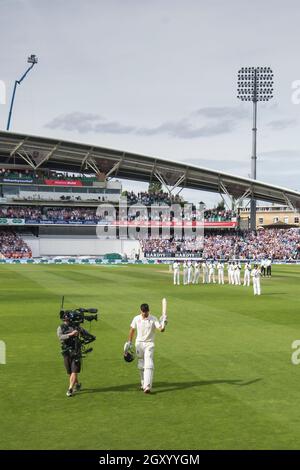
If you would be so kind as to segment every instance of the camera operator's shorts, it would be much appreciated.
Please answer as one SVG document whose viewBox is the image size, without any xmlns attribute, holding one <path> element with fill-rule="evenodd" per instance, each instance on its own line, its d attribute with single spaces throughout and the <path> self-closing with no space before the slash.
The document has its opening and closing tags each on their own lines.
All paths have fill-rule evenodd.
<svg viewBox="0 0 300 470">
<path fill-rule="evenodd" d="M 64 363 L 66 370 L 69 375 L 72 373 L 80 373 L 81 367 L 81 363 L 80 359 L 76 359 L 68 354 L 65 354 L 64 357 Z"/>
</svg>

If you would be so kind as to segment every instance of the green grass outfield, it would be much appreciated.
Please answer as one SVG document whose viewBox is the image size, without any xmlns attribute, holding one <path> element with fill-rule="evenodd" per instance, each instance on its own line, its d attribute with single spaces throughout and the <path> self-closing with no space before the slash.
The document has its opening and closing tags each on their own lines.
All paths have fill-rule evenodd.
<svg viewBox="0 0 300 470">
<path fill-rule="evenodd" d="M 273 279 L 262 280 L 262 297 L 254 297 L 252 288 L 207 285 L 174 287 L 167 266 L 79 266 L 8 265 L 0 267 L 1 322 L 0 337 L 7 344 L 7 365 L 0 365 L 0 449 L 281 449 L 300 449 L 300 367 L 291 364 L 292 342 L 300 337 L 300 266 L 273 266 Z M 82 306 L 100 308 L 100 321 L 92 323 L 92 332 L 97 335 L 93 353 L 86 359 L 81 377 L 85 390 L 71 398 L 66 398 L 67 382 L 55 329 L 60 323 L 58 315 L 62 293 L 66 298 L 65 308 Z M 156 338 L 154 390 L 149 396 L 139 390 L 139 379 L 136 362 L 127 365 L 122 358 L 123 346 L 128 334 L 129 324 L 142 302 L 149 302 L 153 314 L 160 315 L 162 296 L 168 299 L 169 324 L 167 331 Z"/>
</svg>

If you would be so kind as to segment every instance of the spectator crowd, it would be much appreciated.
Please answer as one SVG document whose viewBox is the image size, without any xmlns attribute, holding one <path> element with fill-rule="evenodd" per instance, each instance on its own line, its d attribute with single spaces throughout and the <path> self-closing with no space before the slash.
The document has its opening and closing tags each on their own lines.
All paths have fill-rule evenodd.
<svg viewBox="0 0 300 470">
<path fill-rule="evenodd" d="M 44 220 L 74 220 L 91 220 L 96 222 L 104 219 L 96 215 L 97 207 L 90 208 L 84 207 L 62 207 L 58 206 L 54 207 L 38 206 L 3 206 L 0 206 L 0 218 L 21 218 L 27 220 L 33 220 L 37 221 Z M 116 206 L 117 218 L 121 221 L 151 222 L 149 221 L 161 222 L 202 221 L 202 214 L 195 209 L 189 211 L 185 211 L 180 208 L 179 213 L 174 213 L 157 206 L 157 208 L 152 208 L 148 207 L 144 211 L 133 208 L 127 212 L 127 210 L 119 212 Z M 223 211 L 212 210 L 204 212 L 205 222 L 220 222 L 232 220 L 235 215 L 232 211 Z"/>
<path fill-rule="evenodd" d="M 162 191 L 150 192 L 140 192 L 136 194 L 132 191 L 130 192 L 124 191 L 123 196 L 127 197 L 127 202 L 129 205 L 136 204 L 141 204 L 145 206 L 156 205 L 164 205 L 179 204 L 183 202 L 182 198 L 177 195 L 174 196 Z"/>
<path fill-rule="evenodd" d="M 55 221 L 53 220 L 66 221 L 78 221 L 87 220 L 96 222 L 103 219 L 96 215 L 96 208 L 76 207 L 52 207 L 30 206 L 0 206 L 0 218 L 17 218 L 39 222 L 39 221 L 48 220 Z"/>
<path fill-rule="evenodd" d="M 236 232 L 210 233 L 206 231 L 204 238 L 170 239 L 151 239 L 141 241 L 142 248 L 146 256 L 170 256 L 186 254 L 198 255 L 203 258 L 218 259 L 250 259 L 255 260 L 270 257 L 274 259 L 289 260 L 300 259 L 300 229 L 296 228 L 292 228 L 287 230 L 281 229 L 274 229 L 254 231 Z"/>
<path fill-rule="evenodd" d="M 286 230 L 282 229 L 274 229 L 254 231 L 250 231 L 238 233 L 234 232 L 214 233 L 206 233 L 204 237 L 179 239 L 180 238 L 152 239 L 150 238 L 141 240 L 141 246 L 146 256 L 170 256 L 190 254 L 198 256 L 205 259 L 242 259 L 259 260 L 268 257 L 280 260 L 293 260 L 300 259 L 300 229 L 296 228 Z M 3 258 L 15 258 L 32 257 L 31 250 L 17 233 L 8 229 L 2 229 L 0 232 L 0 256 Z M 71 217 L 76 217 L 76 214 L 64 214 L 64 216 Z"/>
<path fill-rule="evenodd" d="M 18 234 L 11 230 L 0 230 L 0 258 L 12 258 L 16 259 L 23 258 L 31 258 L 32 254 L 31 250 L 21 237 Z"/>
</svg>

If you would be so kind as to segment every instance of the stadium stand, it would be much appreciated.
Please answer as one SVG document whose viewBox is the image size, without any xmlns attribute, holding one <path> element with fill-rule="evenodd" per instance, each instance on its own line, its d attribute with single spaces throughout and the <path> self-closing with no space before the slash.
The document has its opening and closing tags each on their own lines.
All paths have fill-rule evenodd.
<svg viewBox="0 0 300 470">
<path fill-rule="evenodd" d="M 9 229 L 0 230 L 0 258 L 12 258 L 16 259 L 23 258 L 31 258 L 32 254 L 31 250 L 21 237 L 14 231 Z"/>
<path fill-rule="evenodd" d="M 184 202 L 182 197 L 178 196 L 171 196 L 167 193 L 162 191 L 152 192 L 140 192 L 136 194 L 133 191 L 129 192 L 126 191 L 122 194 L 127 198 L 127 202 L 129 205 L 133 204 L 137 204 L 139 203 L 146 206 L 153 205 L 158 205 L 163 204 L 170 205 L 174 203 L 178 203 L 179 204 Z"/>
<path fill-rule="evenodd" d="M 85 220 L 97 222 L 105 218 L 96 215 L 97 207 L 79 207 L 55 206 L 51 207 L 44 205 L 37 206 L 33 205 L 21 205 L 23 206 L 14 205 L 8 206 L 3 204 L 0 208 L 0 218 L 6 218 L 10 219 L 17 218 L 25 219 L 25 221 L 29 221 L 36 222 L 49 220 L 53 221 L 57 220 L 62 221 L 76 220 L 80 221 Z M 177 221 L 184 220 L 193 221 L 198 220 L 198 213 L 195 209 L 186 215 L 182 211 L 176 216 L 171 210 L 171 213 L 160 211 L 153 213 L 149 209 L 146 214 L 141 215 L 138 206 L 134 213 L 122 215 L 117 209 L 117 218 L 121 220 L 127 220 L 131 221 L 142 218 L 145 221 Z M 237 216 L 235 212 L 215 209 L 204 211 L 204 220 L 208 222 L 219 222 L 230 221 Z M 106 220 L 109 221 L 108 217 Z"/>
<path fill-rule="evenodd" d="M 299 231 L 273 229 L 255 232 L 240 232 L 241 228 L 247 228 L 248 217 L 242 227 L 238 208 L 250 194 L 258 200 L 288 205 L 293 208 L 300 208 L 300 196 L 299 192 L 203 168 L 147 156 L 71 142 L 0 131 L 0 222 L 3 235 L 0 244 L 1 256 L 32 256 L 73 255 L 101 255 L 108 252 L 125 253 L 129 256 L 134 250 L 149 257 L 159 257 L 189 254 L 194 256 L 255 258 L 266 255 L 283 260 L 299 258 Z M 179 194 L 182 188 L 215 192 L 229 197 L 235 210 L 227 210 L 221 206 L 202 212 L 190 205 L 191 210 L 185 211 L 186 201 Z M 186 227 L 205 227 L 205 245 L 202 249 L 202 240 L 189 237 L 184 239 L 176 238 L 183 221 Z M 157 235 L 140 242 L 139 238 L 121 237 L 121 230 L 127 225 L 135 236 L 142 228 L 145 234 L 151 237 L 150 228 L 158 227 L 159 236 L 167 237 L 167 232 L 161 233 L 165 227 L 169 230 L 168 239 L 158 239 Z M 131 191 L 122 193 L 122 185 L 119 178 L 148 183 L 151 190 L 139 192 Z M 113 203 L 117 218 L 107 212 L 96 214 L 99 203 Z M 96 233 L 96 224 L 102 225 L 107 232 L 101 241 Z M 126 198 L 128 209 L 123 212 L 118 206 L 121 196 Z M 179 191 L 177 196 L 157 188 L 162 188 Z M 114 240 L 108 231 L 116 228 Z M 174 204 L 176 208 L 167 208 Z"/>
<path fill-rule="evenodd" d="M 261 230 L 254 232 L 249 231 L 236 233 L 229 231 L 221 233 L 206 233 L 204 237 L 204 246 L 202 238 L 178 239 L 153 239 L 140 241 L 145 257 L 172 257 L 187 254 L 205 258 L 213 258 L 228 259 L 232 258 L 247 259 L 260 259 L 265 257 L 269 257 L 280 260 L 293 260 L 300 259 L 300 229 L 287 229 L 289 230 L 277 229 Z"/>
<path fill-rule="evenodd" d="M 121 193 L 121 183 L 118 181 L 103 181 L 100 175 L 94 173 L 86 174 L 47 170 L 40 170 L 36 171 L 17 169 L 12 169 L 2 168 L 0 171 L 0 197 L 7 203 L 13 203 L 17 201 L 24 202 L 40 203 L 52 201 L 68 201 L 72 204 L 81 201 L 88 201 L 94 204 L 101 202 L 111 202 L 116 203 L 119 201 Z"/>
<path fill-rule="evenodd" d="M 95 174 L 86 174 L 82 175 L 78 174 L 72 174 L 64 172 L 54 171 L 41 171 L 19 170 L 1 168 L 0 171 L 0 181 L 7 182 L 35 183 L 40 184 L 47 184 L 48 181 L 59 181 L 60 183 L 63 181 L 70 182 L 75 181 L 79 181 L 83 185 L 92 185 L 92 183 L 97 181 L 97 178 Z"/>
</svg>

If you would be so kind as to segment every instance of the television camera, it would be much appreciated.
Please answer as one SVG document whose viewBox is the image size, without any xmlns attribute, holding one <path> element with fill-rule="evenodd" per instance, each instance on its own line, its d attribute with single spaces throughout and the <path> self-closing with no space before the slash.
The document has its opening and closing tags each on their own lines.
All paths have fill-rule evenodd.
<svg viewBox="0 0 300 470">
<path fill-rule="evenodd" d="M 78 335 L 70 338 L 66 340 L 62 346 L 62 354 L 68 353 L 75 357 L 79 359 L 83 358 L 89 353 L 93 351 L 93 348 L 86 348 L 86 344 L 87 345 L 96 340 L 96 336 L 87 331 L 83 328 L 81 326 L 85 321 L 90 322 L 98 320 L 98 309 L 94 308 L 79 308 L 72 310 L 67 310 L 63 309 L 64 299 L 63 297 L 60 313 L 59 316 L 61 320 L 66 321 L 67 319 L 68 323 L 67 329 L 70 325 L 74 329 L 78 331 Z"/>
</svg>

